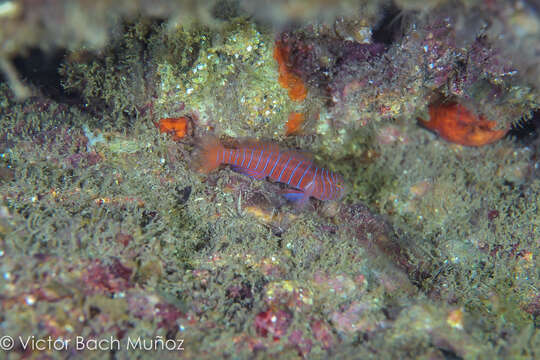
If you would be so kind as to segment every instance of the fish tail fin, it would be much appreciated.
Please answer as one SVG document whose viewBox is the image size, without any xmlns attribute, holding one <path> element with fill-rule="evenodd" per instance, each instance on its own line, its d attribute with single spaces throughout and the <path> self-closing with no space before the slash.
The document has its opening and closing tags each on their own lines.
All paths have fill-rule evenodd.
<svg viewBox="0 0 540 360">
<path fill-rule="evenodd" d="M 196 151 L 195 160 L 195 168 L 199 171 L 206 174 L 218 168 L 221 164 L 221 159 L 220 155 L 224 149 L 223 145 L 220 143 L 219 139 L 213 136 L 208 137 L 204 138 Z"/>
</svg>

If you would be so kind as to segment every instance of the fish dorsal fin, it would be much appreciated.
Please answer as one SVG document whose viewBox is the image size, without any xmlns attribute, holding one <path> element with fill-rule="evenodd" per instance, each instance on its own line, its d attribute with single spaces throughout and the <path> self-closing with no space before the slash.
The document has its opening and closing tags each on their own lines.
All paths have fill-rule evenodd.
<svg viewBox="0 0 540 360">
<path fill-rule="evenodd" d="M 250 139 L 247 139 L 240 141 L 238 146 L 236 147 L 242 149 L 242 148 L 249 149 L 253 149 L 257 151 L 261 150 L 275 152 L 282 151 L 279 146 L 275 143 L 269 141 L 263 140 Z"/>
<path fill-rule="evenodd" d="M 235 148 L 242 149 L 253 149 L 257 151 L 261 151 L 262 150 L 272 152 L 279 152 L 283 155 L 286 155 L 303 162 L 311 164 L 313 161 L 311 154 L 307 152 L 303 151 L 291 150 L 282 148 L 277 144 L 270 141 L 264 140 L 247 139 L 241 141 Z"/>
<path fill-rule="evenodd" d="M 293 150 L 286 150 L 282 151 L 282 153 L 287 155 L 294 159 L 296 159 L 303 162 L 308 164 L 312 164 L 313 162 L 313 158 L 311 154 L 305 151 Z"/>
</svg>

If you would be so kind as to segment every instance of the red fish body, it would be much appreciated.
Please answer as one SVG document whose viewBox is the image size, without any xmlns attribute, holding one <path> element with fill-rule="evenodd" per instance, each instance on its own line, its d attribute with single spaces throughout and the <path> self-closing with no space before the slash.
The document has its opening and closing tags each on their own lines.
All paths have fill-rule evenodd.
<svg viewBox="0 0 540 360">
<path fill-rule="evenodd" d="M 252 143 L 241 145 L 235 148 L 225 148 L 216 139 L 203 144 L 200 156 L 201 168 L 204 172 L 209 172 L 223 164 L 231 165 L 235 170 L 257 179 L 269 178 L 274 181 L 286 184 L 291 188 L 285 192 L 284 196 L 291 201 L 306 202 L 311 196 L 321 200 L 329 200 L 338 199 L 344 194 L 344 184 L 341 175 L 317 166 L 308 158 L 294 151 L 282 150 L 277 146 L 272 144 L 262 144 Z"/>
</svg>

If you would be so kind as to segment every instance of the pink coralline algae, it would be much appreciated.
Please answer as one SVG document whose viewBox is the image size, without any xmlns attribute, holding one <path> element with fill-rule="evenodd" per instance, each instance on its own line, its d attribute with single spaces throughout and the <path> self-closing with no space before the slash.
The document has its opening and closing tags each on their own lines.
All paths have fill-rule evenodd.
<svg viewBox="0 0 540 360">
<path fill-rule="evenodd" d="M 298 330 L 293 330 L 289 336 L 288 339 L 290 344 L 295 346 L 298 350 L 300 356 L 304 356 L 310 353 L 312 348 L 313 344 L 312 340 L 303 336 L 303 335 L 302 331 Z"/>
<path fill-rule="evenodd" d="M 255 318 L 255 329 L 258 335 L 264 337 L 270 335 L 273 337 L 274 341 L 278 341 L 282 336 L 286 334 L 288 328 L 292 320 L 292 316 L 289 312 L 282 310 L 269 310 L 258 313 Z"/>
<path fill-rule="evenodd" d="M 324 92 L 328 91 L 332 93 L 343 90 L 343 84 L 340 85 L 340 79 L 354 74 L 355 66 L 359 66 L 383 53 L 385 49 L 384 45 L 379 43 L 363 44 L 339 39 L 336 35 L 330 31 L 324 36 L 311 38 L 308 34 L 300 33 L 282 33 L 279 42 L 288 49 L 287 62 L 296 74 Z"/>
<path fill-rule="evenodd" d="M 186 316 L 174 306 L 170 304 L 166 303 L 160 303 L 156 305 L 156 313 L 157 317 L 161 318 L 158 324 L 158 328 L 164 328 L 170 330 L 177 329 L 177 320 Z"/>
<path fill-rule="evenodd" d="M 311 323 L 311 329 L 314 336 L 320 344 L 323 349 L 329 349 L 335 344 L 335 339 L 330 325 L 325 322 L 321 320 L 316 320 Z"/>
<path fill-rule="evenodd" d="M 330 316 L 335 329 L 342 333 L 350 333 L 358 331 L 362 331 L 363 332 L 376 330 L 381 324 L 369 318 L 369 314 L 370 306 L 361 302 L 355 301 L 352 304 L 341 311 L 336 311 Z"/>
<path fill-rule="evenodd" d="M 492 93 L 489 97 L 495 101 L 501 91 L 496 84 L 498 78 L 515 75 L 516 71 L 508 60 L 503 58 L 501 52 L 494 48 L 486 36 L 478 36 L 471 40 L 462 39 L 456 32 L 455 26 L 449 18 L 436 18 L 430 22 L 407 39 L 402 46 L 404 50 L 419 55 L 423 65 L 423 84 L 429 89 L 440 91 L 447 96 L 454 96 L 466 98 L 477 96 L 479 88 L 489 88 Z"/>
<path fill-rule="evenodd" d="M 131 269 L 123 265 L 120 261 L 116 260 L 111 264 L 105 266 L 100 260 L 96 260 L 89 265 L 82 276 L 82 280 L 86 287 L 91 293 L 95 292 L 114 293 L 124 291 L 134 285 L 130 283 L 130 278 L 132 273 Z"/>
</svg>

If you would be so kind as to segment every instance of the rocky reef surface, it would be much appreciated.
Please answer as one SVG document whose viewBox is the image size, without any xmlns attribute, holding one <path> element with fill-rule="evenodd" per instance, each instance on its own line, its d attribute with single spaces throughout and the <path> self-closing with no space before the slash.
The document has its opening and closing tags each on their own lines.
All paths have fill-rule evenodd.
<svg viewBox="0 0 540 360">
<path fill-rule="evenodd" d="M 8 358 L 150 358 L 206 358 L 531 359 L 540 357 L 540 221 L 539 138 L 540 114 L 540 9 L 530 1 L 351 1 L 114 1 L 20 1 L 0 3 L 0 270 L 0 352 Z M 251 178 L 225 166 L 205 176 L 194 165 L 198 145 L 210 136 L 230 145 L 249 139 L 300 150 L 322 166 L 343 175 L 349 192 L 339 201 L 311 201 L 301 208 L 282 198 L 283 184 Z"/>
</svg>

